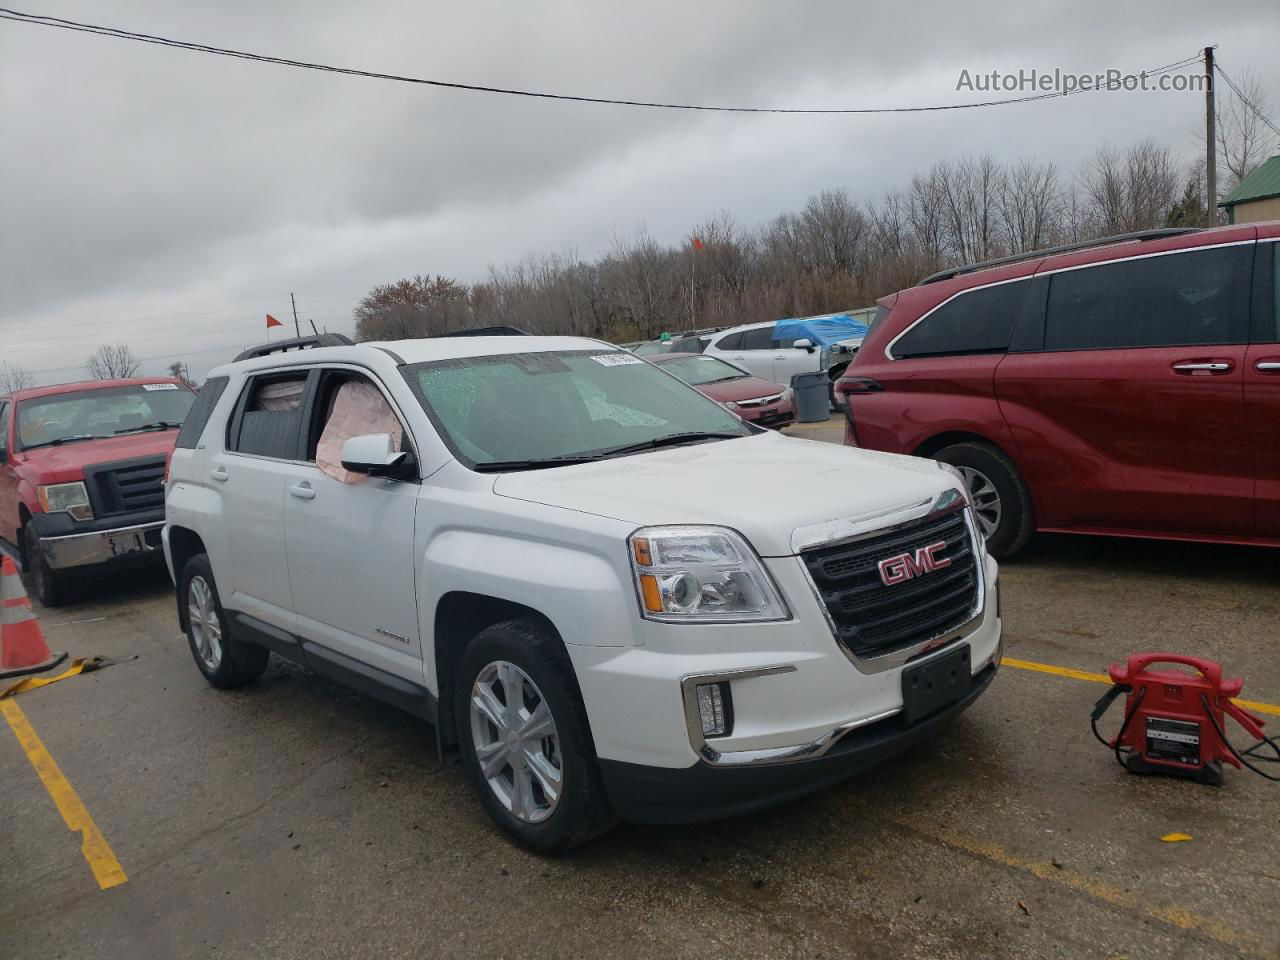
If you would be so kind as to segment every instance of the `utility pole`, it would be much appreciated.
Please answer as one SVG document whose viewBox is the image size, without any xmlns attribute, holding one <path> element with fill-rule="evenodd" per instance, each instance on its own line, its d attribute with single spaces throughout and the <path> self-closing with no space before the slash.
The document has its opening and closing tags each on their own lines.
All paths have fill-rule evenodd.
<svg viewBox="0 0 1280 960">
<path fill-rule="evenodd" d="M 1212 46 L 1205 46 L 1204 51 L 1204 58 L 1206 85 L 1205 95 L 1206 119 L 1206 226 L 1216 225 L 1217 217 L 1216 128 L 1216 119 L 1214 93 L 1214 55 Z"/>
<path fill-rule="evenodd" d="M 293 313 L 293 317 L 295 321 L 295 332 L 297 337 L 301 338 L 300 328 L 296 306 L 296 302 L 294 298 L 294 295 L 291 291 L 291 301 Z"/>
<path fill-rule="evenodd" d="M 313 319 L 309 319 L 309 322 L 313 329 L 313 333 L 317 336 L 319 336 L 319 332 L 317 329 Z"/>
</svg>

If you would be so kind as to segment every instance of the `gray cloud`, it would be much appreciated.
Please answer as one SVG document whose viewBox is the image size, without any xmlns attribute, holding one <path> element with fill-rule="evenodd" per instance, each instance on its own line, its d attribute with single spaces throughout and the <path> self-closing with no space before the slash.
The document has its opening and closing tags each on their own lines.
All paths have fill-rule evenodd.
<svg viewBox="0 0 1280 960">
<path fill-rule="evenodd" d="M 76 378 L 82 357 L 103 340 L 128 342 L 158 370 L 168 356 L 186 358 L 197 373 L 262 335 L 262 313 L 288 314 L 288 290 L 298 291 L 304 315 L 346 330 L 353 301 L 375 283 L 427 270 L 476 279 L 488 265 L 571 244 L 588 257 L 641 222 L 667 242 L 719 208 L 752 225 L 832 185 L 869 200 L 943 157 L 969 153 L 1055 158 L 1068 170 L 1102 142 L 1126 143 L 1148 134 L 1192 154 L 1203 107 L 1195 94 L 1093 94 L 1044 103 L 951 113 L 863 117 L 767 117 L 694 114 L 502 98 L 294 71 L 0 21 L 0 357 L 40 370 L 44 380 Z M 1280 89 L 1280 66 L 1273 54 L 1280 12 L 1273 2 L 1238 3 L 1227 18 L 1195 3 L 915 5 L 737 2 L 384 4 L 373 7 L 333 3 L 176 5 L 66 1 L 39 12 L 286 56 L 462 81 L 611 96 L 774 105 L 921 104 L 969 99 L 953 89 L 960 69 L 1140 69 L 1179 59 L 1214 41 L 1227 68 L 1254 67 L 1272 89 Z"/>
</svg>

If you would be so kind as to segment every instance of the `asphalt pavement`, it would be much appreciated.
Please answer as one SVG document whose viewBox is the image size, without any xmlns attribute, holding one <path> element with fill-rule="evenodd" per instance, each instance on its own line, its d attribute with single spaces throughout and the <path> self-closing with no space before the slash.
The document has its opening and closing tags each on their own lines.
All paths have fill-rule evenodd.
<svg viewBox="0 0 1280 960">
<path fill-rule="evenodd" d="M 99 583 L 69 607 L 37 611 L 54 650 L 114 658 L 114 666 L 13 697 L 0 726 L 0 955 L 12 960 L 59 958 L 638 957 L 1137 958 L 1280 957 L 1280 787 L 1231 769 L 1224 788 L 1126 774 L 1089 734 L 1088 711 L 1106 688 L 1095 676 L 1130 652 L 1161 648 L 1213 658 L 1246 679 L 1244 697 L 1269 707 L 1269 727 L 1280 730 L 1276 555 L 1253 549 L 1046 536 L 1001 570 L 1008 661 L 990 690 L 944 737 L 860 779 L 758 815 L 693 827 L 620 827 L 586 848 L 556 860 L 517 850 L 490 826 L 458 767 L 439 764 L 429 726 L 278 659 L 254 688 L 228 693 L 206 686 L 178 630 L 171 588 L 162 569 Z M 791 428 L 794 435 L 839 440 L 834 424 Z"/>
</svg>

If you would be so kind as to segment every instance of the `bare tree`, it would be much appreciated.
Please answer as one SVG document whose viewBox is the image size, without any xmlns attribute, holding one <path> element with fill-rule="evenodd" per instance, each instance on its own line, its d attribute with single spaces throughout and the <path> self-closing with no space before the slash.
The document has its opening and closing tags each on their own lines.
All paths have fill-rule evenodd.
<svg viewBox="0 0 1280 960">
<path fill-rule="evenodd" d="M 0 361 L 0 395 L 4 395 L 29 388 L 34 385 L 34 377 L 32 373 L 20 365 Z"/>
<path fill-rule="evenodd" d="M 1100 148 L 1086 166 L 1081 177 L 1088 212 L 1090 232 L 1101 235 L 1147 229 L 1163 225 L 1182 192 L 1182 181 L 1170 148 L 1159 146 L 1149 139 L 1134 145 L 1122 153 L 1109 146 Z"/>
<path fill-rule="evenodd" d="M 1019 253 L 1043 247 L 1050 243 L 1055 228 L 1060 221 L 1062 198 L 1057 169 L 1054 163 L 1023 159 L 1007 171 L 1000 184 L 998 206 L 1001 229 L 1005 244 L 1011 253 Z"/>
<path fill-rule="evenodd" d="M 1215 91 L 1218 110 L 1215 126 L 1218 152 L 1230 174 L 1230 180 L 1222 185 L 1228 193 L 1275 150 L 1280 147 L 1280 142 L 1258 114 L 1269 115 L 1269 105 L 1265 89 L 1258 75 L 1251 69 L 1246 69 L 1237 79 L 1240 95 L 1228 85 L 1217 86 Z"/>
<path fill-rule="evenodd" d="M 123 344 L 109 345 L 104 343 L 86 362 L 86 369 L 94 379 L 103 380 L 120 379 L 134 376 L 137 372 L 140 361 L 128 346 Z"/>
<path fill-rule="evenodd" d="M 412 278 L 375 287 L 355 308 L 356 339 L 402 339 L 423 337 L 457 328 L 467 311 L 467 289 L 454 280 L 441 276 L 418 275 Z"/>
</svg>

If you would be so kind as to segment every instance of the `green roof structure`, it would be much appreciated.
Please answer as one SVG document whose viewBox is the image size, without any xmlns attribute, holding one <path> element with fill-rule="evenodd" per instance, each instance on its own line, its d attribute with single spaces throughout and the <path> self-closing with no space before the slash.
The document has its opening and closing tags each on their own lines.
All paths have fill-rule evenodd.
<svg viewBox="0 0 1280 960">
<path fill-rule="evenodd" d="M 1227 208 L 1229 212 L 1237 204 L 1245 202 L 1280 196 L 1280 153 L 1267 160 L 1241 181 L 1239 185 L 1225 198 L 1219 202 L 1219 206 Z"/>
</svg>

